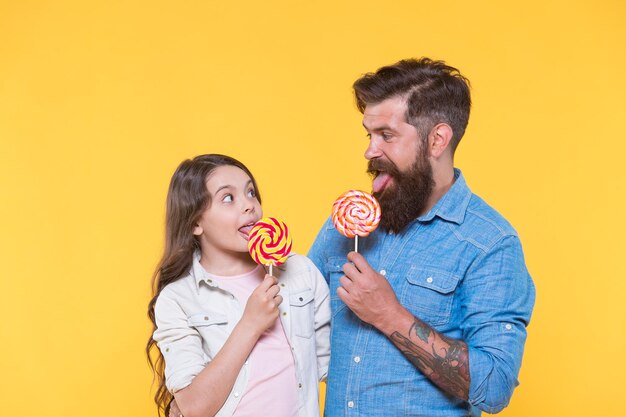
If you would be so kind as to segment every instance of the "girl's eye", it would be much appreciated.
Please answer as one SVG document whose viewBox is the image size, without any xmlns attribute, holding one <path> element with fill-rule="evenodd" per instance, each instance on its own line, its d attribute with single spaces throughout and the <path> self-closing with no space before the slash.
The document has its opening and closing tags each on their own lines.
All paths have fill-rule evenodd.
<svg viewBox="0 0 626 417">
<path fill-rule="evenodd" d="M 222 199 L 223 202 L 232 202 L 233 200 L 233 196 L 230 194 L 226 194 Z"/>
<path fill-rule="evenodd" d="M 256 193 L 254 189 L 250 189 L 248 192 L 248 196 L 253 198 L 256 197 Z"/>
</svg>

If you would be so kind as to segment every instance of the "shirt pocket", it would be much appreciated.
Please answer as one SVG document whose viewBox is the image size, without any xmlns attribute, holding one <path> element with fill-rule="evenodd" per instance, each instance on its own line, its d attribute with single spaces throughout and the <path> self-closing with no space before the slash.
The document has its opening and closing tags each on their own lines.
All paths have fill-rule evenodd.
<svg viewBox="0 0 626 417">
<path fill-rule="evenodd" d="M 449 322 L 454 298 L 455 291 L 459 283 L 460 277 L 448 271 L 432 268 L 427 268 L 412 266 L 406 276 L 400 298 L 401 304 L 414 314 L 419 319 L 434 327 L 444 325 Z"/>
<path fill-rule="evenodd" d="M 187 320 L 189 326 L 197 330 L 201 337 L 206 350 L 208 351 L 211 358 L 219 351 L 225 342 L 229 334 L 228 323 L 228 319 L 225 314 L 216 312 L 201 312 L 189 316 Z"/>
<path fill-rule="evenodd" d="M 343 269 L 343 265 L 347 262 L 347 258 L 343 257 L 330 257 L 327 261 L 325 267 L 329 277 L 329 286 L 331 302 L 331 313 L 333 318 L 346 307 L 345 303 L 341 300 L 337 294 L 337 289 L 340 285 L 340 278 L 344 275 Z"/>
<path fill-rule="evenodd" d="M 291 323 L 294 333 L 298 336 L 310 339 L 314 331 L 314 292 L 310 289 L 305 289 L 303 290 L 298 290 L 289 294 L 289 301 L 291 312 Z"/>
</svg>

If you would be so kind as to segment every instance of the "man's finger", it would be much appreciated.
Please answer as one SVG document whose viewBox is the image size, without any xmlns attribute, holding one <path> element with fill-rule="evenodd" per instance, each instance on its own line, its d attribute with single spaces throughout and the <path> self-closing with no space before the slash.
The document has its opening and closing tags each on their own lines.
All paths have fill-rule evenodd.
<svg viewBox="0 0 626 417">
<path fill-rule="evenodd" d="M 343 271 L 346 276 L 347 276 L 351 279 L 357 279 L 359 274 L 361 273 L 354 264 L 350 263 L 346 263 L 343 267 Z"/>
<path fill-rule="evenodd" d="M 371 267 L 365 258 L 360 254 L 356 252 L 350 252 L 347 256 L 348 260 L 350 260 L 356 267 L 361 273 L 366 273 L 373 269 Z"/>
<path fill-rule="evenodd" d="M 347 291 L 342 287 L 338 287 L 336 291 L 337 294 L 342 301 L 347 305 L 349 304 L 348 301 L 350 297 Z"/>
<path fill-rule="evenodd" d="M 344 275 L 339 279 L 341 286 L 346 292 L 350 293 L 351 289 L 354 284 L 352 280 L 348 277 Z"/>
</svg>

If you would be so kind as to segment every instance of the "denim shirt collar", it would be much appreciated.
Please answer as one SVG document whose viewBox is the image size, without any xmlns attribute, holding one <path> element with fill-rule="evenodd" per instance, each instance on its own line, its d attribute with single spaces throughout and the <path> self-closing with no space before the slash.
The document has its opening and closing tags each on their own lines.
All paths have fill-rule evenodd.
<svg viewBox="0 0 626 417">
<path fill-rule="evenodd" d="M 416 219 L 421 222 L 428 222 L 434 219 L 434 217 L 438 217 L 444 220 L 459 224 L 463 223 L 465 216 L 472 194 L 462 174 L 461 170 L 454 168 L 454 175 L 455 181 L 451 187 L 437 203 L 433 206 L 429 212 L 424 215 Z"/>
</svg>

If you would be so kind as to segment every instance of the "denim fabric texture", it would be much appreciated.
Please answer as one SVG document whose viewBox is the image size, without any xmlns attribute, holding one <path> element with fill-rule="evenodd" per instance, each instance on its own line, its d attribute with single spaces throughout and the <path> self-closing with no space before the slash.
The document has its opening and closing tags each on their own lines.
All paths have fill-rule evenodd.
<svg viewBox="0 0 626 417">
<path fill-rule="evenodd" d="M 503 217 L 470 191 L 460 170 L 455 169 L 455 183 L 428 213 L 417 219 L 398 235 L 378 229 L 367 237 L 359 239 L 359 251 L 373 267 L 389 281 L 400 303 L 415 316 L 449 337 L 462 340 L 468 345 L 471 383 L 468 402 L 444 393 L 407 360 L 388 338 L 371 326 L 361 321 L 339 298 L 336 293 L 348 252 L 354 250 L 354 240 L 338 234 L 329 218 L 320 231 L 308 255 L 322 273 L 330 286 L 331 304 L 331 357 L 327 386 L 325 417 L 345 416 L 376 417 L 391 416 L 479 416 L 482 411 L 496 413 L 507 405 L 518 382 L 517 378 L 521 366 L 527 328 L 535 301 L 535 287 L 525 265 L 522 249 L 517 233 Z"/>
</svg>

